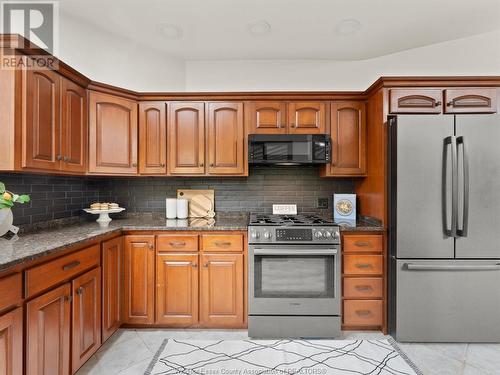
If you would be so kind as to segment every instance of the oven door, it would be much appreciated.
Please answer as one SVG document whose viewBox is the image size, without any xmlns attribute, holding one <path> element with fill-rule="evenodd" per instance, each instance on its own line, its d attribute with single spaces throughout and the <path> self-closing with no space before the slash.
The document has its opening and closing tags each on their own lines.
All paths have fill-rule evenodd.
<svg viewBox="0 0 500 375">
<path fill-rule="evenodd" d="M 334 245 L 316 245 L 312 246 L 290 245 L 255 245 L 249 247 L 249 315 L 340 315 L 340 260 L 339 247 Z"/>
</svg>

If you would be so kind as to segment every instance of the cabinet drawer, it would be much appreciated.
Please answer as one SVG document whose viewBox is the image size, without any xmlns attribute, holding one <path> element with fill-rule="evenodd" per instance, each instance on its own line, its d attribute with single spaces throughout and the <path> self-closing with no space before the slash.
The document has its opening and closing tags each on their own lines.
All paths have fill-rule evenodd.
<svg viewBox="0 0 500 375">
<path fill-rule="evenodd" d="M 366 326 L 382 326 L 382 300 L 344 300 L 343 322 L 345 325 Z"/>
<path fill-rule="evenodd" d="M 347 254 L 343 256 L 344 262 L 344 275 L 382 275 L 382 269 L 383 257 L 380 255 L 347 255 Z"/>
<path fill-rule="evenodd" d="M 445 90 L 445 113 L 495 113 L 497 110 L 497 88 L 467 88 L 465 89 L 449 89 Z"/>
<path fill-rule="evenodd" d="M 22 301 L 22 278 L 21 273 L 17 273 L 0 279 L 0 311 L 17 304 Z"/>
<path fill-rule="evenodd" d="M 194 251 L 198 251 L 198 235 L 159 235 L 157 238 L 157 247 L 158 251 Z"/>
<path fill-rule="evenodd" d="M 390 100 L 389 107 L 390 109 L 390 113 L 420 113 L 437 114 L 442 112 L 442 100 L 443 94 L 441 89 L 391 89 L 389 94 Z"/>
<path fill-rule="evenodd" d="M 382 298 L 382 278 L 359 278 L 343 277 L 343 297 L 348 298 Z"/>
<path fill-rule="evenodd" d="M 92 246 L 52 261 L 35 267 L 26 271 L 26 297 L 30 297 L 63 281 L 69 279 L 78 274 L 99 264 L 100 262 L 100 248 L 97 244 Z"/>
<path fill-rule="evenodd" d="M 243 251 L 243 235 L 202 235 L 202 250 L 205 251 L 221 252 L 232 251 Z"/>
<path fill-rule="evenodd" d="M 383 252 L 383 235 L 343 235 L 343 252 Z"/>
</svg>

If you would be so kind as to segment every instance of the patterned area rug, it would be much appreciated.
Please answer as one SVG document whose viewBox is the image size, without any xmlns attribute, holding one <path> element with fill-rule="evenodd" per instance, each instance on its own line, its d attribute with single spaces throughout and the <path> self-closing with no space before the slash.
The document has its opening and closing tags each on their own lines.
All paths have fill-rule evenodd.
<svg viewBox="0 0 500 375">
<path fill-rule="evenodd" d="M 181 340 L 169 339 L 164 341 L 147 370 L 145 375 L 198 374 L 204 375 L 277 374 L 304 374 L 311 375 L 336 374 L 405 375 L 418 375 L 422 374 L 392 340 L 253 340 L 221 341 Z"/>
</svg>

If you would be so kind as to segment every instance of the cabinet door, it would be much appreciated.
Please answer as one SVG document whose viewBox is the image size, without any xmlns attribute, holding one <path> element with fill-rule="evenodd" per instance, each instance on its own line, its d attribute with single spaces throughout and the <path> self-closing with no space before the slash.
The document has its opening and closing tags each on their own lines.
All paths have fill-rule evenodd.
<svg viewBox="0 0 500 375">
<path fill-rule="evenodd" d="M 22 307 L 19 308 L 0 316 L 0 374 L 5 375 L 16 375 L 23 374 L 23 322 Z"/>
<path fill-rule="evenodd" d="M 72 281 L 72 292 L 73 296 L 72 313 L 72 372 L 75 373 L 97 350 L 100 346 L 101 342 L 101 270 L 100 267 L 92 270 L 80 276 Z"/>
<path fill-rule="evenodd" d="M 86 90 L 65 78 L 61 78 L 61 155 L 62 159 L 61 164 L 61 169 L 65 171 L 84 173 L 86 171 L 87 147 L 87 95 Z"/>
<path fill-rule="evenodd" d="M 137 118 L 137 102 L 106 94 L 90 92 L 89 101 L 89 172 L 93 173 L 116 174 L 133 174 L 137 173 L 137 137 L 138 133 Z"/>
<path fill-rule="evenodd" d="M 71 294 L 71 289 L 70 284 L 65 284 L 60 287 L 44 294 L 26 304 L 26 375 L 68 375 L 70 372 L 70 334 L 71 324 L 70 320 Z"/>
<path fill-rule="evenodd" d="M 243 254 L 203 254 L 201 257 L 201 265 L 202 263 L 200 282 L 201 293 L 200 304 L 200 320 L 202 325 L 208 327 L 241 327 L 244 323 L 244 283 L 243 260 Z"/>
<path fill-rule="evenodd" d="M 166 155 L 167 143 L 166 134 L 167 130 L 166 125 L 166 102 L 143 102 L 139 104 L 139 172 L 145 174 L 167 174 L 166 161 Z"/>
<path fill-rule="evenodd" d="M 334 176 L 339 175 L 364 175 L 366 172 L 366 120 L 365 103 L 352 101 L 353 102 L 333 102 L 331 106 L 331 130 L 332 152 L 332 159 L 330 167 L 330 175 Z"/>
<path fill-rule="evenodd" d="M 497 110 L 497 88 L 466 88 L 464 89 L 446 89 L 444 94 L 446 104 L 444 113 L 495 113 Z"/>
<path fill-rule="evenodd" d="M 168 130 L 168 148 L 169 152 L 168 163 L 168 169 L 171 174 L 205 174 L 205 126 L 204 103 L 169 103 Z"/>
<path fill-rule="evenodd" d="M 156 319 L 157 323 L 175 326 L 181 326 L 185 327 L 194 325 L 198 323 L 198 254 L 159 254 L 157 257 L 157 296 Z"/>
<path fill-rule="evenodd" d="M 412 113 L 416 114 L 421 113 L 434 114 L 438 114 L 442 112 L 442 98 L 443 94 L 441 89 L 391 89 L 389 93 L 390 102 L 389 107 L 390 113 Z"/>
<path fill-rule="evenodd" d="M 125 236 L 125 322 L 133 324 L 150 324 L 154 322 L 154 264 L 155 260 L 154 235 L 134 235 L 132 236 Z"/>
<path fill-rule="evenodd" d="M 208 147 L 209 163 L 208 174 L 243 174 L 245 170 L 244 156 L 245 152 L 244 141 L 243 103 L 208 103 Z"/>
<path fill-rule="evenodd" d="M 22 125 L 22 168 L 28 168 L 50 170 L 59 170 L 60 164 L 60 76 L 52 70 L 24 70 L 24 93 L 23 102 L 25 110 Z"/>
<path fill-rule="evenodd" d="M 262 102 L 252 102 L 248 103 L 248 108 L 249 134 L 282 134 L 287 132 L 286 115 L 286 103 L 278 101 L 277 102 L 269 101 L 271 102 L 264 101 Z"/>
<path fill-rule="evenodd" d="M 326 107 L 324 102 L 290 102 L 288 105 L 288 132 L 294 134 L 322 134 L 326 132 Z"/>
<path fill-rule="evenodd" d="M 123 269 L 124 262 L 123 245 L 123 238 L 119 237 L 114 239 L 103 242 L 102 247 L 102 291 L 103 295 L 102 302 L 102 341 L 105 341 L 119 328 L 123 321 L 123 314 L 122 310 L 123 302 L 123 282 L 124 278 Z"/>
</svg>

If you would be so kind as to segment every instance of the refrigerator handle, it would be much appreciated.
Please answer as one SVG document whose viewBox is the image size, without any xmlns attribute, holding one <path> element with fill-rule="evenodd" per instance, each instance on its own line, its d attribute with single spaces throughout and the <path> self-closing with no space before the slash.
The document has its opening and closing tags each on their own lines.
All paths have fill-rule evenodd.
<svg viewBox="0 0 500 375">
<path fill-rule="evenodd" d="M 462 155 L 463 177 L 463 204 L 462 223 L 462 227 L 460 228 L 457 227 L 457 235 L 461 237 L 467 237 L 468 231 L 469 207 L 469 165 L 467 149 L 465 143 L 464 136 L 460 136 L 456 138 L 457 146 L 457 154 L 459 145 L 463 146 L 462 147 Z"/>
<path fill-rule="evenodd" d="M 457 186 L 458 182 L 457 155 L 457 145 L 455 136 L 449 136 L 444 139 L 443 150 L 442 186 L 442 209 L 444 234 L 449 237 L 457 237 L 457 225 L 458 203 L 458 195 L 457 197 L 458 190 Z M 451 211 L 451 222 L 448 228 L 448 204 L 447 206 L 448 198 L 447 182 L 448 168 L 448 149 L 451 149 L 452 178 Z"/>
</svg>

